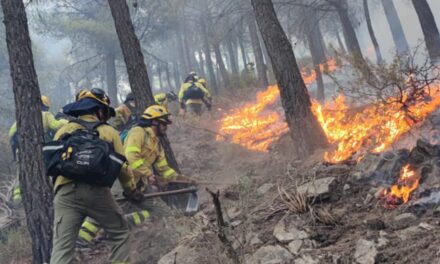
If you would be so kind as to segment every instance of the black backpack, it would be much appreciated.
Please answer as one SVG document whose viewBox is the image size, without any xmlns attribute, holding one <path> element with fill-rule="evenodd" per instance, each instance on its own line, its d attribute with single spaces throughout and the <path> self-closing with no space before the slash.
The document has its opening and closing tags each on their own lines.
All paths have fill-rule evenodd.
<svg viewBox="0 0 440 264">
<path fill-rule="evenodd" d="M 183 96 L 183 100 L 185 101 L 189 99 L 201 99 L 203 98 L 205 94 L 202 89 L 195 84 L 194 83 L 184 92 Z"/>
<path fill-rule="evenodd" d="M 87 122 L 79 119 L 71 121 L 83 125 L 84 129 L 79 129 L 69 134 L 63 135 L 59 140 L 50 142 L 44 145 L 43 150 L 46 168 L 46 175 L 51 175 L 55 177 L 54 182 L 58 174 L 75 181 L 88 183 L 93 185 L 111 187 L 120 173 L 121 167 L 126 160 L 125 157 L 115 152 L 112 144 L 99 138 L 99 133 L 95 128 L 107 123 L 101 122 Z"/>
</svg>

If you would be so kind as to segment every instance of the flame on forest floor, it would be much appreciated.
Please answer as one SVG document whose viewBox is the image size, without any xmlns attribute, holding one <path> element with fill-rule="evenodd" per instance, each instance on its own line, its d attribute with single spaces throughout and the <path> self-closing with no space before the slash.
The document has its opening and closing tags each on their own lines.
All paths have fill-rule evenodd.
<svg viewBox="0 0 440 264">
<path fill-rule="evenodd" d="M 384 207 L 389 209 L 393 209 L 401 204 L 407 203 L 409 200 L 413 191 L 416 190 L 419 185 L 420 178 L 417 174 L 411 167 L 409 164 L 402 168 L 397 184 L 393 185 L 388 189 L 383 191 L 380 197 L 384 202 Z"/>
<path fill-rule="evenodd" d="M 275 103 L 279 98 L 278 85 L 268 86 L 268 89 L 257 93 L 256 98 L 256 102 L 251 103 L 247 103 L 243 106 L 232 110 L 220 120 L 220 125 L 219 132 L 224 135 L 231 135 L 231 142 L 239 144 L 249 149 L 263 152 L 267 151 L 272 142 L 276 141 L 280 136 L 288 131 L 288 127 L 284 119 L 280 114 L 269 107 Z M 315 71 L 307 72 L 304 68 L 301 72 L 306 85 L 309 85 L 316 80 L 316 75 Z M 332 72 L 336 70 L 336 61 L 330 60 L 325 64 L 321 64 L 320 67 L 321 72 Z M 217 136 L 217 140 L 224 140 L 223 136 Z"/>
<path fill-rule="evenodd" d="M 338 96 L 334 101 L 324 104 L 314 101 L 312 105 L 312 111 L 321 125 L 327 137 L 328 141 L 336 146 L 334 150 L 325 153 L 325 161 L 336 163 L 349 159 L 356 155 L 358 159 L 368 152 L 378 153 L 385 150 L 415 125 L 423 120 L 440 106 L 440 85 L 431 85 L 430 90 L 425 92 L 430 96 L 424 101 L 415 103 L 410 106 L 403 108 L 401 103 L 394 102 L 392 97 L 388 103 L 367 105 L 362 107 L 358 107 L 355 111 L 346 104 L 344 96 Z M 257 98 L 256 102 L 246 104 L 227 113 L 220 121 L 219 133 L 230 136 L 233 143 L 239 144 L 249 149 L 259 151 L 267 151 L 271 143 L 275 141 L 283 134 L 288 131 L 288 127 L 280 113 L 269 108 L 279 99 L 279 91 L 276 85 L 268 87 L 266 91 L 257 93 Z M 308 86 L 316 79 L 314 72 L 307 75 L 303 69 L 303 78 Z M 330 60 L 326 70 L 330 72 L 337 69 L 335 62 Z M 222 140 L 222 136 L 218 136 L 216 140 Z"/>
</svg>

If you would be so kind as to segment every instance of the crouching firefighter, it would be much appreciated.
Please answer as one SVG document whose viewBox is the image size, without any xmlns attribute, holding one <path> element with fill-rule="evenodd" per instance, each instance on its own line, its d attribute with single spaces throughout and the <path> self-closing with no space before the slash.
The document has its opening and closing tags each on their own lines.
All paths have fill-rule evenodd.
<svg viewBox="0 0 440 264">
<path fill-rule="evenodd" d="M 57 175 L 54 179 L 54 216 L 53 247 L 51 259 L 51 263 L 72 263 L 76 241 L 81 225 L 86 217 L 90 217 L 96 220 L 106 231 L 112 246 L 110 259 L 110 263 L 128 263 L 130 250 L 129 241 L 129 228 L 120 208 L 115 201 L 110 191 L 113 182 L 118 178 L 128 199 L 134 202 L 142 200 L 142 194 L 136 190 L 132 176 L 129 171 L 123 155 L 123 147 L 117 131 L 105 122 L 114 114 L 114 109 L 110 107 L 110 101 L 107 95 L 100 89 L 94 89 L 86 92 L 77 102 L 66 105 L 63 109 L 64 113 L 77 118 L 64 126 L 55 134 L 54 141 L 45 145 L 43 151 L 48 175 Z"/>
</svg>

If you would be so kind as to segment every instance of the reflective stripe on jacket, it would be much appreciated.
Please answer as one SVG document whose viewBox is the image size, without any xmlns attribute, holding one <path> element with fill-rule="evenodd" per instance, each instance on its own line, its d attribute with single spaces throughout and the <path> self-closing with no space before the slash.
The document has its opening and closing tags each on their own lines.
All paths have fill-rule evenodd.
<svg viewBox="0 0 440 264">
<path fill-rule="evenodd" d="M 153 168 L 159 174 L 159 176 L 166 180 L 173 180 L 177 177 L 177 173 L 169 166 L 159 139 L 155 134 L 151 127 L 144 128 L 139 126 L 134 126 L 129 132 L 125 141 L 124 150 L 125 148 L 125 155 L 130 166 L 133 171 L 136 184 L 141 178 L 146 184 L 148 177 L 153 176 Z"/>
</svg>

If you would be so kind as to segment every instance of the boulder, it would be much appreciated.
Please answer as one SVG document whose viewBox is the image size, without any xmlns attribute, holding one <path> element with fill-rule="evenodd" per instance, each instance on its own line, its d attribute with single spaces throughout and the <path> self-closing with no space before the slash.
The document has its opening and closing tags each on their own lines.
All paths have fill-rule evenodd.
<svg viewBox="0 0 440 264">
<path fill-rule="evenodd" d="M 248 259 L 247 263 L 258 264 L 288 264 L 292 263 L 293 256 L 289 251 L 282 247 L 278 245 L 274 245 L 276 246 L 265 246 L 260 248 Z"/>
<path fill-rule="evenodd" d="M 301 240 L 309 238 L 309 234 L 303 230 L 299 230 L 292 222 L 286 223 L 286 219 L 281 219 L 277 224 L 274 229 L 273 234 L 278 241 L 282 243 L 288 243 L 294 240 Z"/>
<path fill-rule="evenodd" d="M 298 187 L 297 191 L 300 193 L 305 193 L 309 197 L 314 197 L 321 196 L 327 194 L 331 191 L 331 187 L 336 181 L 337 180 L 333 177 L 328 177 L 324 178 L 320 178 L 299 186 Z"/>
<path fill-rule="evenodd" d="M 375 243 L 373 241 L 369 241 L 364 239 L 361 239 L 357 241 L 354 257 L 357 263 L 362 264 L 374 264 L 377 255 L 377 251 Z"/>
<path fill-rule="evenodd" d="M 417 217 L 414 215 L 410 213 L 404 213 L 394 217 L 392 221 L 388 224 L 392 227 L 396 229 L 401 229 L 405 228 L 409 226 L 417 220 Z"/>
</svg>

